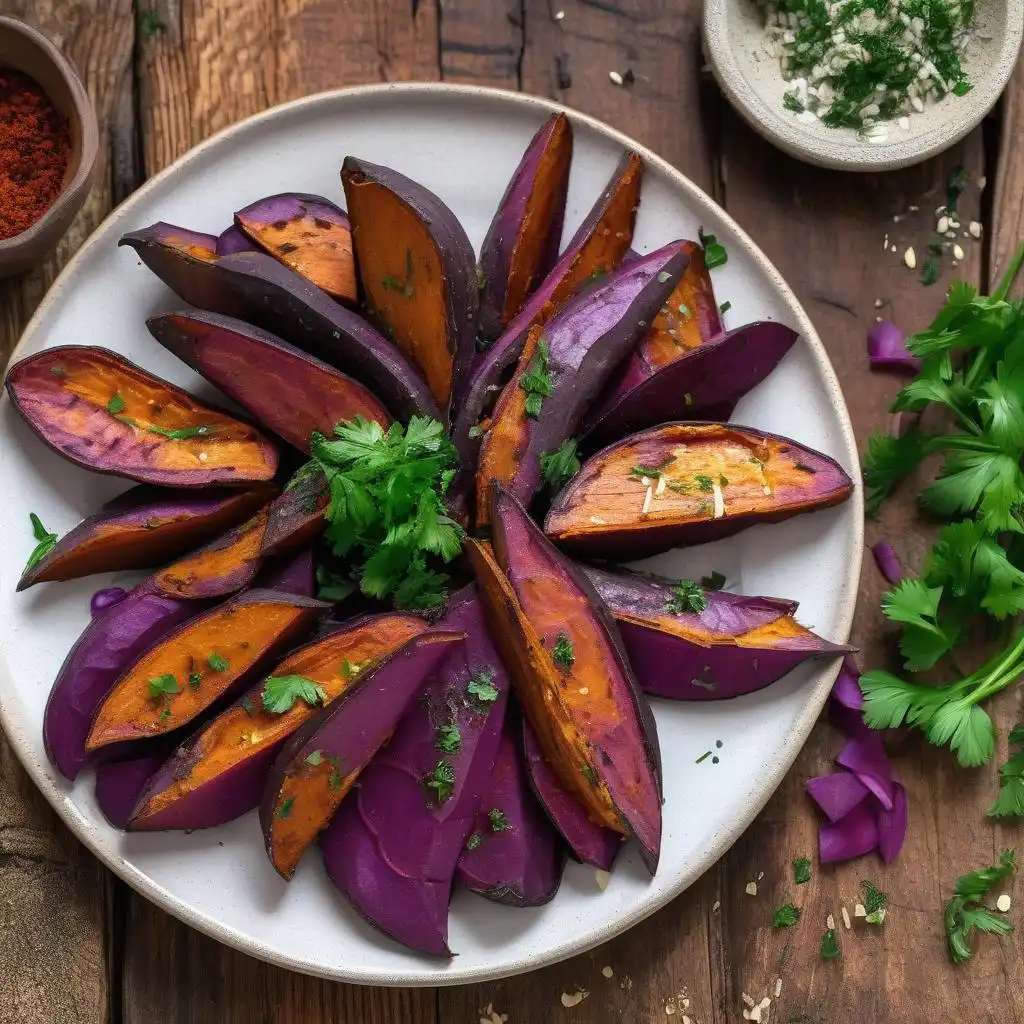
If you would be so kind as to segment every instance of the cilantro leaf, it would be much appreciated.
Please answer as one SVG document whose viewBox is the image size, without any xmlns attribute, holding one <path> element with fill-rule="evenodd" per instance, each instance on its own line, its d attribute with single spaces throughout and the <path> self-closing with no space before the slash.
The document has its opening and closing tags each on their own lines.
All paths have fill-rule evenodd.
<svg viewBox="0 0 1024 1024">
<path fill-rule="evenodd" d="M 942 587 L 929 587 L 919 578 L 906 578 L 882 598 L 882 612 L 892 621 L 906 624 L 900 639 L 900 648 L 906 660 L 906 667 L 916 670 L 930 667 L 955 644 L 960 634 L 955 626 L 941 622 L 939 618 L 939 604 L 942 594 Z"/>
<path fill-rule="evenodd" d="M 827 960 L 837 959 L 841 956 L 841 952 L 836 931 L 833 929 L 827 929 L 823 936 L 820 947 L 820 955 L 822 959 Z"/>
<path fill-rule="evenodd" d="M 43 525 L 38 515 L 30 512 L 30 520 L 34 537 L 37 543 L 30 555 L 24 571 L 29 573 L 56 545 L 58 538 L 57 534 L 49 533 Z"/>
<path fill-rule="evenodd" d="M 986 814 L 991 818 L 1024 818 L 1024 723 L 1018 723 L 1009 734 L 1009 745 L 1019 747 L 1000 768 L 1000 791 L 997 798 Z"/>
<path fill-rule="evenodd" d="M 451 797 L 456 780 L 455 770 L 449 761 L 441 759 L 437 761 L 435 766 L 423 781 L 425 787 L 434 791 L 438 803 L 442 803 Z"/>
<path fill-rule="evenodd" d="M 575 659 L 575 655 L 571 641 L 567 633 L 564 630 L 559 632 L 554 646 L 552 652 L 552 657 L 556 664 L 565 669 L 570 669 L 574 663 Z"/>
<path fill-rule="evenodd" d="M 229 660 L 215 652 L 211 652 L 207 658 L 207 665 L 213 671 L 218 672 L 222 672 L 227 670 L 229 666 Z"/>
<path fill-rule="evenodd" d="M 512 830 L 512 826 L 504 813 L 499 809 L 495 808 L 488 811 L 488 817 L 492 831 L 496 833 Z"/>
<path fill-rule="evenodd" d="M 715 235 L 704 233 L 703 228 L 699 228 L 698 237 L 704 249 L 704 260 L 706 268 L 710 270 L 725 264 L 729 258 L 725 246 L 718 242 Z"/>
<path fill-rule="evenodd" d="M 107 411 L 114 415 L 116 415 L 124 411 L 126 404 L 124 398 L 116 391 L 107 402 Z"/>
<path fill-rule="evenodd" d="M 792 864 L 794 876 L 794 880 L 798 885 L 807 883 L 811 877 L 811 863 L 808 857 L 803 856 L 799 856 L 793 859 Z"/>
<path fill-rule="evenodd" d="M 467 694 L 483 704 L 492 703 L 498 699 L 499 691 L 494 685 L 494 671 L 487 667 L 476 672 L 470 679 L 467 685 Z"/>
<path fill-rule="evenodd" d="M 541 472 L 551 494 L 555 496 L 579 471 L 582 466 L 577 455 L 578 439 L 572 438 L 565 441 L 554 451 L 542 453 L 539 458 Z"/>
<path fill-rule="evenodd" d="M 883 893 L 870 881 L 862 880 L 861 884 L 864 894 L 864 904 L 866 912 L 866 922 L 873 924 L 880 924 L 884 921 L 888 900 L 887 894 Z"/>
<path fill-rule="evenodd" d="M 346 599 L 354 592 L 357 586 L 356 582 L 340 574 L 321 564 L 317 566 L 316 571 L 317 595 L 318 599 L 336 603 Z"/>
<path fill-rule="evenodd" d="M 148 689 L 150 698 L 157 699 L 163 696 L 178 694 L 179 690 L 179 685 L 174 674 L 168 673 L 148 679 Z"/>
<path fill-rule="evenodd" d="M 1009 875 L 1016 868 L 1012 850 L 1005 850 L 996 865 L 961 876 L 955 883 L 954 895 L 946 904 L 944 911 L 944 921 L 951 958 L 954 964 L 963 964 L 974 954 L 969 940 L 975 930 L 996 934 L 1008 934 L 1014 927 L 1003 917 L 979 904 L 996 883 Z"/>
<path fill-rule="evenodd" d="M 699 614 L 707 608 L 708 600 L 704 590 L 697 582 L 680 578 L 672 588 L 672 594 L 665 605 L 665 609 L 675 614 L 682 614 L 688 612 Z"/>
<path fill-rule="evenodd" d="M 526 370 L 522 375 L 519 382 L 520 388 L 526 392 L 526 413 L 528 417 L 535 419 L 539 418 L 544 398 L 552 396 L 553 390 L 553 381 L 548 368 L 549 352 L 547 344 L 542 338 L 537 344 L 536 350 Z"/>
<path fill-rule="evenodd" d="M 897 485 L 919 465 L 926 453 L 925 437 L 915 429 L 910 429 L 899 438 L 886 433 L 876 432 L 868 439 L 868 449 L 863 461 L 863 472 L 866 491 L 866 510 L 868 515 L 875 516 L 881 504 Z"/>
<path fill-rule="evenodd" d="M 773 914 L 772 923 L 773 928 L 786 928 L 794 926 L 799 920 L 800 916 L 800 912 L 793 902 L 787 902 L 776 909 Z"/>
<path fill-rule="evenodd" d="M 301 699 L 310 706 L 326 703 L 328 698 L 322 687 L 314 681 L 300 675 L 286 675 L 269 678 L 265 681 L 261 695 L 264 711 L 275 714 L 282 714 L 291 710 L 297 700 Z"/>
<path fill-rule="evenodd" d="M 461 734 L 458 726 L 454 724 L 443 724 L 437 727 L 436 733 L 435 744 L 436 748 L 447 753 L 454 753 L 458 752 L 461 746 Z"/>
</svg>

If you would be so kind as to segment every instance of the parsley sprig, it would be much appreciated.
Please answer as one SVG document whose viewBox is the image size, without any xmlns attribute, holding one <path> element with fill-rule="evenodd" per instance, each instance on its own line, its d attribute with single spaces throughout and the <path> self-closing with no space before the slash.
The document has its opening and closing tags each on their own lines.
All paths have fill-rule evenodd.
<svg viewBox="0 0 1024 1024">
<path fill-rule="evenodd" d="M 29 557 L 24 571 L 29 572 L 51 551 L 58 541 L 58 535 L 48 532 L 42 523 L 38 515 L 30 512 L 30 520 L 34 537 L 37 543 Z"/>
<path fill-rule="evenodd" d="M 1005 850 L 996 865 L 961 876 L 955 883 L 954 895 L 946 904 L 944 918 L 950 954 L 954 964 L 963 964 L 974 954 L 969 940 L 975 930 L 998 934 L 1008 934 L 1014 927 L 1001 915 L 983 906 L 981 902 L 995 884 L 1008 876 L 1015 868 L 1013 851 Z"/>
<path fill-rule="evenodd" d="M 1009 733 L 1009 744 L 1019 747 L 1000 769 L 1001 788 L 996 800 L 987 812 L 989 817 L 994 818 L 1024 817 L 1024 723 L 1018 723 Z"/>
<path fill-rule="evenodd" d="M 540 470 L 552 496 L 556 495 L 580 471 L 581 463 L 577 454 L 578 440 L 571 438 L 562 443 L 557 449 L 549 452 L 542 453 L 539 458 Z"/>
</svg>

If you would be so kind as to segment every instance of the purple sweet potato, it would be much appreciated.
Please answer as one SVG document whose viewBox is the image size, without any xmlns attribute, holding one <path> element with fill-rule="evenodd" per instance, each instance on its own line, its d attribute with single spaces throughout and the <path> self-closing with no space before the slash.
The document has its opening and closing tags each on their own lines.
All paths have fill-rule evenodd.
<svg viewBox="0 0 1024 1024">
<path fill-rule="evenodd" d="M 365 384 L 403 423 L 416 414 L 440 419 L 440 412 L 422 375 L 402 354 L 396 345 L 381 335 L 368 322 L 263 252 L 241 252 L 216 259 L 201 259 L 168 244 L 168 225 L 158 225 L 123 236 L 119 244 L 132 246 L 149 268 L 186 302 L 201 309 L 240 319 L 270 332 Z"/>
<path fill-rule="evenodd" d="M 275 681 L 299 675 L 321 689 L 317 695 L 325 705 L 338 697 L 363 673 L 427 628 L 424 619 L 402 614 L 385 614 L 359 618 L 297 649 L 232 705 L 188 737 L 144 787 L 130 813 L 129 830 L 193 829 L 217 826 L 258 806 L 270 768 L 288 737 L 318 712 L 318 705 L 297 697 L 289 708 L 264 698 L 267 693 L 275 694 Z"/>
<path fill-rule="evenodd" d="M 175 312 L 152 317 L 146 324 L 155 339 L 249 411 L 258 421 L 298 449 L 308 453 L 313 431 L 331 435 L 336 424 L 361 416 L 386 428 L 392 420 L 386 409 L 363 385 L 267 332 L 236 319 L 209 312 Z"/>
<path fill-rule="evenodd" d="M 349 156 L 344 159 L 341 174 L 350 218 L 359 280 L 365 303 L 407 357 L 421 368 L 440 409 L 459 408 L 474 355 L 478 291 L 474 251 L 464 230 L 450 209 L 432 192 L 398 172 Z"/>
<path fill-rule="evenodd" d="M 635 355 L 622 378 L 585 421 L 585 444 L 604 444 L 653 425 L 674 420 L 711 418 L 710 412 L 729 412 L 739 399 L 768 376 L 794 344 L 798 335 L 788 327 L 775 322 L 762 321 L 740 327 L 685 352 L 680 358 L 644 375 L 640 358 Z"/>
<path fill-rule="evenodd" d="M 274 489 L 268 485 L 245 491 L 212 490 L 188 493 L 141 484 L 118 496 L 62 537 L 46 556 L 24 573 L 17 587 L 19 591 L 40 582 L 70 580 L 98 573 L 146 568 L 177 557 L 248 517 L 274 496 Z"/>
<path fill-rule="evenodd" d="M 301 470 L 294 476 L 285 489 L 270 505 L 268 520 L 263 537 L 261 554 L 267 556 L 295 550 L 314 542 L 326 527 L 325 513 L 330 501 L 330 496 L 325 475 L 316 467 Z"/>
<path fill-rule="evenodd" d="M 171 599 L 138 587 L 123 600 L 94 615 L 64 661 L 51 690 L 44 713 L 43 738 L 48 759 L 67 778 L 73 780 L 82 768 L 92 759 L 86 749 L 86 741 L 96 710 L 125 669 L 184 622 L 203 611 L 206 606 L 199 602 Z"/>
<path fill-rule="evenodd" d="M 557 830 L 565 840 L 576 860 L 610 872 L 616 856 L 623 844 L 623 835 L 593 822 L 584 808 L 562 784 L 546 758 L 529 723 L 524 718 L 522 735 L 524 763 L 529 781 L 535 796 Z"/>
<path fill-rule="evenodd" d="M 270 255 L 335 298 L 355 302 L 357 295 L 351 231 L 347 214 L 324 197 L 297 193 L 283 193 L 257 201 L 235 214 L 235 225 Z"/>
<path fill-rule="evenodd" d="M 564 113 L 555 113 L 534 135 L 511 179 L 488 230 L 481 249 L 479 265 L 481 289 L 478 330 L 486 341 L 494 340 L 521 309 L 534 290 L 556 263 L 561 239 L 573 144 L 572 126 Z"/>
<path fill-rule="evenodd" d="M 148 744 L 144 751 L 122 760 L 107 761 L 97 765 L 95 779 L 95 795 L 101 811 L 111 825 L 122 830 L 126 828 L 140 796 L 149 781 L 166 761 L 170 751 L 167 744 L 157 743 L 158 749 L 152 751 Z"/>
<path fill-rule="evenodd" d="M 581 804 L 595 823 L 638 840 L 643 859 L 653 874 L 657 868 L 661 838 L 661 773 L 656 726 L 645 697 L 639 692 L 612 616 L 584 576 L 544 536 L 513 497 L 496 486 L 492 511 L 494 553 L 477 541 L 466 545 L 493 635 L 512 677 L 515 693 L 548 760 L 563 786 Z"/>
<path fill-rule="evenodd" d="M 685 270 L 688 258 L 683 243 L 672 243 L 623 267 L 574 299 L 542 329 L 534 327 L 529 337 L 536 342 L 532 358 L 525 354 L 498 401 L 491 426 L 483 438 L 477 472 L 477 526 L 487 525 L 492 481 L 499 481 L 518 499 L 527 505 L 541 484 L 540 455 L 555 450 L 577 431 L 590 404 L 601 393 L 616 368 L 630 352 Z M 546 373 L 546 389 L 536 387 Z"/>
<path fill-rule="evenodd" d="M 114 352 L 89 346 L 64 346 L 44 350 L 13 365 L 7 373 L 6 386 L 13 405 L 44 443 L 74 463 L 94 471 L 127 477 L 141 482 L 179 487 L 234 486 L 271 480 L 277 468 L 277 449 L 251 425 L 203 404 L 175 385 L 153 376 Z"/>
<path fill-rule="evenodd" d="M 793 603 L 704 590 L 689 581 L 674 581 L 623 570 L 611 571 L 579 566 L 616 619 L 629 659 L 641 688 L 650 695 L 679 700 L 711 700 L 735 697 L 766 687 L 809 657 L 835 656 L 851 651 L 850 647 L 825 640 L 796 622 L 792 615 Z"/>
<path fill-rule="evenodd" d="M 629 248 L 634 228 L 643 165 L 637 153 L 629 152 L 623 156 L 608 186 L 579 228 L 556 265 L 491 348 L 475 359 L 464 399 L 457 404 L 453 440 L 466 465 L 475 465 L 479 442 L 471 433 L 485 418 L 508 374 L 519 358 L 529 330 L 546 322 L 578 291 L 618 268 Z"/>
<path fill-rule="evenodd" d="M 243 252 L 259 251 L 259 247 L 236 227 L 232 225 L 221 233 L 216 239 L 216 256 L 221 257 Z"/>
<path fill-rule="evenodd" d="M 348 791 L 379 748 L 385 743 L 403 716 L 455 644 L 463 643 L 466 633 L 431 629 L 413 638 L 357 678 L 338 698 L 299 728 L 281 750 L 268 777 L 260 807 L 260 819 L 269 858 L 277 871 L 286 879 L 291 877 L 302 855 L 329 822 Z"/>
<path fill-rule="evenodd" d="M 627 437 L 592 456 L 555 499 L 545 522 L 545 532 L 559 545 L 574 552 L 589 553 L 602 558 L 639 558 L 683 545 L 701 543 L 728 536 L 756 523 L 781 521 L 792 516 L 842 503 L 852 494 L 852 481 L 836 461 L 786 438 L 741 426 L 697 422 L 665 424 Z"/>
<path fill-rule="evenodd" d="M 296 594 L 311 598 L 316 597 L 316 565 L 314 549 L 310 547 L 296 555 L 288 556 L 280 556 L 264 566 L 256 581 L 257 586 L 267 589 Z"/>
<path fill-rule="evenodd" d="M 475 829 L 459 857 L 456 875 L 458 884 L 495 902 L 521 907 L 542 905 L 550 901 L 559 887 L 565 862 L 565 851 L 552 825 L 531 789 L 517 737 L 520 727 L 517 715 L 508 714 Z"/>
<path fill-rule="evenodd" d="M 466 642 L 453 650 L 427 686 L 422 699 L 413 703 L 391 738 L 360 776 L 358 787 L 340 807 L 321 840 L 327 874 L 351 904 L 366 919 L 406 946 L 439 956 L 451 955 L 447 943 L 447 914 L 454 872 L 484 795 L 500 737 L 509 686 L 504 667 L 489 638 L 475 589 L 469 586 L 454 596 L 439 627 L 466 632 Z"/>
</svg>

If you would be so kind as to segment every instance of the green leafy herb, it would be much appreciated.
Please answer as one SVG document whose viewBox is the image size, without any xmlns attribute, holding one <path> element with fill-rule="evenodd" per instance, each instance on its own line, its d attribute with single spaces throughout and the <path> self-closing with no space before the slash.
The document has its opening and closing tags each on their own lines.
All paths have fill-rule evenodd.
<svg viewBox="0 0 1024 1024">
<path fill-rule="evenodd" d="M 247 715 L 251 716 L 255 713 L 251 699 L 247 696 L 243 696 L 240 702 Z"/>
<path fill-rule="evenodd" d="M 544 398 L 552 396 L 553 390 L 553 382 L 548 368 L 549 352 L 547 344 L 543 339 L 538 342 L 536 350 L 526 370 L 520 379 L 519 386 L 526 393 L 525 410 L 528 417 L 535 419 L 539 418 Z"/>
<path fill-rule="evenodd" d="M 282 803 L 277 814 L 278 818 L 283 819 L 288 818 L 291 814 L 293 809 L 294 801 L 294 797 L 288 797 Z"/>
<path fill-rule="evenodd" d="M 481 437 L 485 432 L 483 428 L 478 424 L 473 424 L 468 431 L 468 438 L 474 438 Z"/>
<path fill-rule="evenodd" d="M 495 808 L 488 811 L 488 817 L 491 829 L 494 833 L 509 831 L 512 827 L 506 816 L 500 809 Z"/>
<path fill-rule="evenodd" d="M 951 958 L 954 964 L 963 964 L 974 954 L 969 940 L 975 930 L 998 934 L 1008 934 L 1014 927 L 1001 915 L 981 905 L 981 901 L 995 884 L 1010 875 L 1015 868 L 1013 851 L 1005 850 L 996 865 L 960 877 L 955 883 L 954 896 L 945 904 L 944 921 Z"/>
<path fill-rule="evenodd" d="M 111 414 L 116 415 L 124 411 L 126 404 L 124 399 L 119 392 L 115 392 L 108 402 L 106 408 Z"/>
<path fill-rule="evenodd" d="M 382 281 L 383 287 L 399 294 L 408 299 L 413 298 L 414 292 L 412 281 L 414 270 L 413 256 L 410 248 L 406 248 L 406 271 L 405 280 L 401 281 L 393 275 L 386 275 Z"/>
<path fill-rule="evenodd" d="M 173 440 L 184 440 L 199 436 L 209 436 L 212 432 L 212 427 L 205 425 L 200 425 L 174 429 L 170 429 L 155 425 L 147 425 L 145 428 L 148 432 L 160 435 Z"/>
<path fill-rule="evenodd" d="M 728 300 L 720 304 L 720 313 L 724 315 L 726 313 L 732 308 L 732 303 Z"/>
<path fill-rule="evenodd" d="M 191 671 L 188 676 L 188 682 L 191 687 L 196 688 L 200 687 L 202 680 L 202 674 L 197 671 Z"/>
<path fill-rule="evenodd" d="M 359 417 L 337 426 L 332 440 L 314 433 L 311 453 L 326 475 L 332 497 L 326 513 L 328 524 L 325 535 L 334 555 L 352 565 L 363 594 L 380 599 L 390 598 L 401 609 L 430 609 L 443 602 L 448 575 L 435 569 L 436 561 L 449 562 L 460 553 L 464 530 L 447 515 L 444 496 L 459 458 L 439 421 L 414 416 L 405 428 L 396 422 L 386 431 L 376 424 Z"/>
<path fill-rule="evenodd" d="M 323 761 L 323 753 L 319 750 L 314 750 L 305 759 L 307 764 L 315 767 L 320 765 Z"/>
<path fill-rule="evenodd" d="M 702 754 L 695 760 L 695 764 L 700 764 L 708 758 L 713 755 L 713 751 L 709 749 Z"/>
<path fill-rule="evenodd" d="M 316 569 L 317 597 L 321 600 L 332 602 L 339 602 L 349 597 L 357 589 L 357 583 L 350 578 L 336 572 L 323 564 L 319 564 Z"/>
<path fill-rule="evenodd" d="M 820 948 L 820 955 L 823 960 L 830 960 L 837 959 L 841 956 L 841 952 L 836 931 L 833 929 L 827 929 L 822 938 Z"/>
<path fill-rule="evenodd" d="M 793 902 L 790 901 L 782 905 L 775 910 L 773 914 L 772 923 L 773 928 L 786 928 L 794 926 L 799 920 L 800 916 L 800 912 Z"/>
<path fill-rule="evenodd" d="M 947 212 L 951 214 L 955 212 L 966 183 L 967 173 L 965 167 L 961 165 L 957 165 L 950 171 L 947 183 L 946 208 Z M 965 93 L 958 92 L 957 96 Z M 967 86 L 968 91 L 971 86 Z"/>
<path fill-rule="evenodd" d="M 713 571 L 707 576 L 702 577 L 700 581 L 701 585 L 705 590 L 720 591 L 724 588 L 726 581 L 725 575 L 717 571 Z"/>
<path fill-rule="evenodd" d="M 211 652 L 207 658 L 207 665 L 212 671 L 219 672 L 226 671 L 229 667 L 229 660 L 215 652 Z"/>
<path fill-rule="evenodd" d="M 470 834 L 465 843 L 465 849 L 469 851 L 474 850 L 480 846 L 483 840 L 483 834 L 479 831 L 475 831 Z"/>
<path fill-rule="evenodd" d="M 172 713 L 170 707 L 163 707 L 158 716 L 158 720 L 162 722 L 170 718 Z"/>
<path fill-rule="evenodd" d="M 787 109 L 795 113 L 800 113 L 805 110 L 805 106 L 794 93 L 786 92 L 783 97 L 783 106 Z"/>
<path fill-rule="evenodd" d="M 328 785 L 331 790 L 336 790 L 341 788 L 343 783 L 343 778 L 338 768 L 336 767 L 332 769 L 332 770 L 328 778 Z"/>
<path fill-rule="evenodd" d="M 870 881 L 862 880 L 861 885 L 864 895 L 864 904 L 866 912 L 866 922 L 872 924 L 882 924 L 885 917 L 888 899 L 887 895 L 883 893 Z"/>
<path fill-rule="evenodd" d="M 50 367 L 50 373 L 58 377 L 62 377 L 66 376 L 66 370 L 62 366 L 57 365 Z"/>
<path fill-rule="evenodd" d="M 326 703 L 328 697 L 320 684 L 300 675 L 286 675 L 267 678 L 262 691 L 262 702 L 264 710 L 270 713 L 281 714 L 288 712 L 299 698 L 311 706 Z"/>
<path fill-rule="evenodd" d="M 811 877 L 811 863 L 808 857 L 803 856 L 799 856 L 793 859 L 792 864 L 794 880 L 798 885 L 807 883 Z"/>
<path fill-rule="evenodd" d="M 1009 744 L 1018 748 L 1000 769 L 1000 791 L 996 800 L 987 812 L 990 818 L 1017 818 L 1024 817 L 1024 723 L 1018 723 L 1009 733 Z"/>
<path fill-rule="evenodd" d="M 434 768 L 426 778 L 423 783 L 426 788 L 433 790 L 438 803 L 442 803 L 452 795 L 456 779 L 454 767 L 446 760 L 438 760 Z"/>
<path fill-rule="evenodd" d="M 700 491 L 704 493 L 711 493 L 714 488 L 714 482 L 710 476 L 702 474 L 698 474 L 695 478 L 697 484 Z"/>
<path fill-rule="evenodd" d="M 672 588 L 672 594 L 665 606 L 667 610 L 675 614 L 680 614 L 688 612 L 697 613 L 703 612 L 707 608 L 708 600 L 703 588 L 697 582 L 680 578 Z"/>
<path fill-rule="evenodd" d="M 499 691 L 493 682 L 495 674 L 491 668 L 484 668 L 477 671 L 470 679 L 467 685 L 467 694 L 480 703 L 489 704 L 497 700 L 499 696 Z"/>
<path fill-rule="evenodd" d="M 631 477 L 639 480 L 645 477 L 656 480 L 660 478 L 662 470 L 662 466 L 648 466 L 638 465 L 631 468 L 630 473 Z"/>
<path fill-rule="evenodd" d="M 165 696 L 179 693 L 179 686 L 175 674 L 167 673 L 156 677 L 153 677 L 148 680 L 149 697 L 156 699 Z"/>
<path fill-rule="evenodd" d="M 56 544 L 58 539 L 57 535 L 46 530 L 38 516 L 34 513 L 30 513 L 30 520 L 34 537 L 37 543 L 30 555 L 25 568 L 26 573 L 33 569 L 53 548 Z"/>
<path fill-rule="evenodd" d="M 437 727 L 436 733 L 435 744 L 436 748 L 447 753 L 454 753 L 458 752 L 461 746 L 461 738 L 460 731 L 457 725 L 451 724 L 443 724 Z"/>
<path fill-rule="evenodd" d="M 572 644 L 568 634 L 564 631 L 560 631 L 558 635 L 552 651 L 552 657 L 556 664 L 563 668 L 567 669 L 571 668 L 575 660 L 575 656 Z"/>
<path fill-rule="evenodd" d="M 345 659 L 342 664 L 342 672 L 343 678 L 347 681 L 351 681 L 360 672 L 360 666 L 352 663 L 349 659 Z"/>
<path fill-rule="evenodd" d="M 940 271 L 938 261 L 932 257 L 928 257 L 925 261 L 922 267 L 920 277 L 922 283 L 926 286 L 931 286 L 938 280 Z"/>
<path fill-rule="evenodd" d="M 718 243 L 715 234 L 705 234 L 701 227 L 698 233 L 700 241 L 704 249 L 705 264 L 708 270 L 714 269 L 726 263 L 728 259 L 728 255 L 724 245 Z"/>
<path fill-rule="evenodd" d="M 555 495 L 580 471 L 581 464 L 577 454 L 578 440 L 573 438 L 565 441 L 554 451 L 542 453 L 539 458 L 541 472 L 551 494 Z"/>
<path fill-rule="evenodd" d="M 586 763 L 581 769 L 582 773 L 588 784 L 597 789 L 598 783 L 596 773 L 592 766 Z"/>
</svg>

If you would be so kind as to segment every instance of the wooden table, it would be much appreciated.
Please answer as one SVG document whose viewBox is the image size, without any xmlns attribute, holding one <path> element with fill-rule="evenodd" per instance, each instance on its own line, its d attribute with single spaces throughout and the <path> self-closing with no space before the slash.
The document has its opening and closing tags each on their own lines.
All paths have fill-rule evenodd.
<svg viewBox="0 0 1024 1024">
<path fill-rule="evenodd" d="M 99 113 L 103 143 L 92 197 L 52 261 L 37 273 L 0 285 L 0 344 L 6 355 L 59 268 L 116 202 L 209 134 L 272 104 L 335 87 L 409 79 L 472 82 L 546 95 L 604 119 L 661 153 L 729 210 L 777 264 L 814 320 L 841 378 L 860 443 L 881 424 L 900 381 L 868 372 L 863 338 L 878 310 L 911 330 L 927 323 L 941 302 L 943 283 L 927 288 L 900 263 L 907 244 L 924 251 L 952 168 L 967 169 L 961 215 L 985 224 L 982 244 L 963 241 L 967 256 L 957 273 L 983 287 L 997 275 L 1024 232 L 1024 68 L 1018 73 L 997 114 L 943 157 L 903 172 L 856 177 L 802 166 L 769 147 L 739 122 L 701 68 L 697 0 L 141 0 L 0 0 L 0 11 L 36 23 L 76 61 Z M 477 1024 L 488 1005 L 513 1024 L 689 1021 L 696 1024 L 742 1020 L 743 994 L 773 997 L 766 1020 L 797 1023 L 1024 1022 L 1024 930 L 1001 942 L 986 937 L 972 963 L 954 971 L 946 954 L 940 907 L 958 873 L 990 863 L 1003 846 L 1024 846 L 1024 831 L 987 825 L 982 814 L 995 787 L 995 765 L 968 773 L 915 736 L 898 737 L 892 755 L 910 793 L 911 823 L 907 846 L 893 869 L 868 861 L 821 871 L 799 893 L 804 917 L 796 929 L 772 933 L 771 909 L 792 894 L 790 859 L 815 849 L 816 821 L 802 790 L 805 779 L 826 769 L 842 740 L 822 722 L 773 800 L 731 852 L 682 897 L 634 930 L 598 950 L 532 975 L 492 984 L 436 990 L 369 989 L 322 982 L 264 965 L 216 944 L 157 910 L 107 873 L 61 826 L 0 739 L 0 1023 L 49 1024 Z M 825 964 L 817 954 L 826 916 L 854 903 L 861 877 L 871 877 L 892 896 L 885 927 L 842 934 L 843 959 Z M 884 583 L 867 557 L 853 638 L 870 664 L 884 664 L 891 646 L 877 609 Z M 929 543 L 906 497 L 868 527 L 868 542 L 888 536 L 911 565 L 919 565 Z M 1022 717 L 1019 692 L 1009 691 L 996 704 L 1002 756 L 1008 725 Z M 590 995 L 572 1010 L 562 1007 L 560 995 L 583 987 Z M 608 72 L 635 72 L 631 89 L 612 84 Z M 758 878 L 757 897 L 744 892 Z"/>
</svg>

